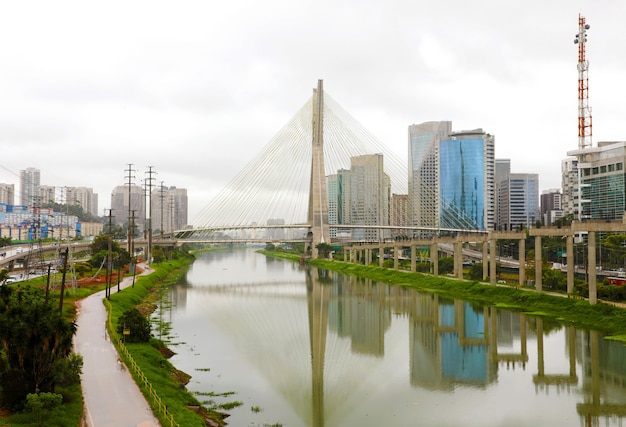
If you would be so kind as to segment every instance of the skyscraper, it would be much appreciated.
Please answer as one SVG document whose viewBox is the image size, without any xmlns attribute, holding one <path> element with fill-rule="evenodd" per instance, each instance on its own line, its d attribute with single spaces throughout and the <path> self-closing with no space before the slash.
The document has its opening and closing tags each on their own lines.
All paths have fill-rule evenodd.
<svg viewBox="0 0 626 427">
<path fill-rule="evenodd" d="M 20 204 L 28 206 L 34 206 L 38 204 L 40 181 L 40 170 L 35 168 L 30 167 L 20 171 Z"/>
<path fill-rule="evenodd" d="M 408 160 L 409 164 L 408 199 L 408 219 L 410 225 L 419 226 L 437 227 L 439 223 L 439 150 L 440 142 L 448 137 L 452 130 L 452 121 L 432 121 L 409 126 L 409 153 Z"/>
<path fill-rule="evenodd" d="M 480 129 L 456 132 L 450 134 L 449 138 L 440 142 L 439 157 L 439 173 L 440 199 L 439 226 L 443 228 L 493 230 L 495 214 L 495 176 L 494 137 Z"/>
<path fill-rule="evenodd" d="M 561 189 L 549 189 L 542 192 L 540 199 L 541 219 L 543 224 L 549 226 L 553 224 L 555 220 L 563 216 L 562 203 L 562 198 Z"/>
<path fill-rule="evenodd" d="M 523 227 L 528 228 L 534 225 L 535 222 L 540 220 L 539 199 L 539 181 L 538 174 L 530 173 L 510 173 L 508 179 L 501 181 L 499 188 L 499 199 L 500 211 L 499 226 L 504 229 L 519 229 Z"/>
<path fill-rule="evenodd" d="M 132 185 L 129 192 L 129 186 L 118 186 L 114 188 L 111 197 L 111 214 L 113 217 L 113 223 L 123 226 L 128 226 L 130 216 L 138 232 L 143 233 L 144 229 L 145 211 L 144 193 L 142 187 L 138 186 Z"/>
</svg>

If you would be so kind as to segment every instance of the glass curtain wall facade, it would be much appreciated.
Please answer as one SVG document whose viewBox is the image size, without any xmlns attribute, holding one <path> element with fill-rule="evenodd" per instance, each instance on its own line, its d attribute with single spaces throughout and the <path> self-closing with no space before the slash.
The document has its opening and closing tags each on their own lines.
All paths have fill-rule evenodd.
<svg viewBox="0 0 626 427">
<path fill-rule="evenodd" d="M 493 230 L 495 210 L 495 173 L 494 140 L 492 136 L 478 129 L 474 131 L 452 133 L 450 139 L 441 141 L 439 150 L 440 166 L 440 226 L 443 228 Z"/>
<path fill-rule="evenodd" d="M 582 200 L 586 202 L 582 204 L 583 210 L 582 217 L 594 220 L 601 220 L 622 219 L 626 208 L 626 175 L 623 167 L 626 162 L 626 142 L 599 142 L 597 147 L 569 152 L 568 155 L 577 155 L 582 184 Z"/>
</svg>

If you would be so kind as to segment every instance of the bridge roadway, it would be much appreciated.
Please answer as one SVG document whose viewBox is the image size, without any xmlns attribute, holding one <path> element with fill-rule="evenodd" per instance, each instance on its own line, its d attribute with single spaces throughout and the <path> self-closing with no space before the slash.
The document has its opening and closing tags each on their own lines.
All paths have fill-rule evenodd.
<svg viewBox="0 0 626 427">
<path fill-rule="evenodd" d="M 535 237 L 535 265 L 542 265 L 542 237 L 566 237 L 567 269 L 567 294 L 572 296 L 574 287 L 574 262 L 569 261 L 574 259 L 574 236 L 587 236 L 587 264 L 584 269 L 588 273 L 589 295 L 590 304 L 597 304 L 596 234 L 597 232 L 614 233 L 626 233 L 626 217 L 625 220 L 613 221 L 573 221 L 570 227 L 535 227 L 522 232 L 502 231 L 494 231 L 480 235 L 459 234 L 453 237 L 440 237 L 429 240 L 416 240 L 352 245 L 344 247 L 344 261 L 356 263 L 367 263 L 373 259 L 374 252 L 383 255 L 387 249 L 394 254 L 394 269 L 398 269 L 399 258 L 403 248 L 409 248 L 411 253 L 411 271 L 416 272 L 416 253 L 418 247 L 429 247 L 429 254 L 438 254 L 440 250 L 440 245 L 449 245 L 453 246 L 454 262 L 454 275 L 458 278 L 463 279 L 463 245 L 467 243 L 480 243 L 482 247 L 483 279 L 489 278 L 492 285 L 496 285 L 496 246 L 498 240 L 518 240 L 520 257 L 518 261 L 519 269 L 519 285 L 523 286 L 526 281 L 526 270 L 525 245 L 526 233 Z M 535 269 L 535 288 L 536 292 L 542 292 L 542 280 L 541 269 Z M 438 255 L 429 257 L 432 264 L 432 273 L 438 276 Z M 385 256 L 379 256 L 379 262 L 381 267 Z"/>
</svg>

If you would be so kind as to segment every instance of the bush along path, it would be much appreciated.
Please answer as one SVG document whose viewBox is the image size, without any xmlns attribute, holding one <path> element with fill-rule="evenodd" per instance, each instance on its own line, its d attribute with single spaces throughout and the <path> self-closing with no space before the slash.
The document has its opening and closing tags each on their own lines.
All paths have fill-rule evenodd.
<svg viewBox="0 0 626 427">
<path fill-rule="evenodd" d="M 185 387 L 191 377 L 187 374 L 176 369 L 167 359 L 173 354 L 163 342 L 146 334 L 150 327 L 148 317 L 157 307 L 156 303 L 160 300 L 160 289 L 178 282 L 194 259 L 190 256 L 182 256 L 174 260 L 153 264 L 154 270 L 151 274 L 139 277 L 134 287 L 128 288 L 119 293 L 111 295 L 110 301 L 104 302 L 109 311 L 108 332 L 117 348 L 121 360 L 130 372 L 163 426 L 203 427 L 207 425 L 217 427 L 226 425 L 224 418 L 228 415 L 218 412 L 205 410 L 200 403 Z"/>
</svg>

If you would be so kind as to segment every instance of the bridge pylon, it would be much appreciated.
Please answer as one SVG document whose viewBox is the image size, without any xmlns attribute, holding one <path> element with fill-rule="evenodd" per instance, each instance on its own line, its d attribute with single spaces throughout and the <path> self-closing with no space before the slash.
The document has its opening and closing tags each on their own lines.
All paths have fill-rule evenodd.
<svg viewBox="0 0 626 427">
<path fill-rule="evenodd" d="M 314 91 L 312 106 L 313 110 L 312 119 L 312 148 L 311 181 L 309 197 L 309 206 L 308 221 L 311 226 L 311 253 L 313 258 L 317 258 L 319 254 L 316 246 L 320 243 L 325 243 L 330 244 L 330 234 L 328 222 L 328 200 L 324 160 L 323 127 L 323 114 L 324 108 L 323 85 L 323 80 L 318 80 L 317 88 Z"/>
</svg>

